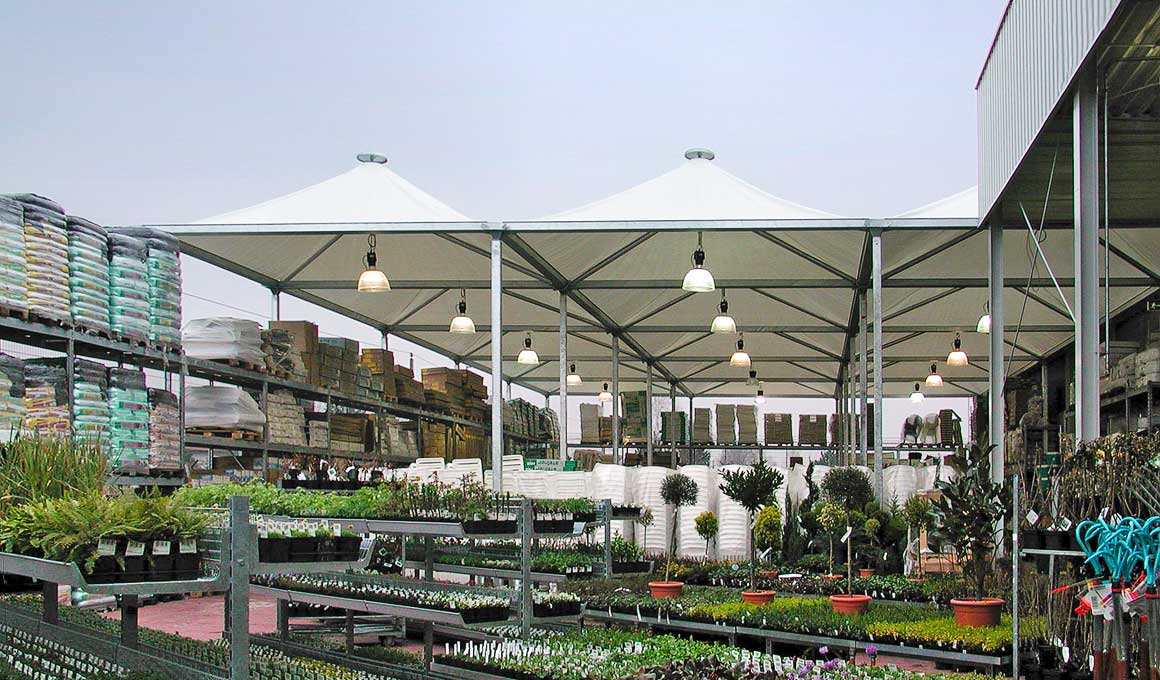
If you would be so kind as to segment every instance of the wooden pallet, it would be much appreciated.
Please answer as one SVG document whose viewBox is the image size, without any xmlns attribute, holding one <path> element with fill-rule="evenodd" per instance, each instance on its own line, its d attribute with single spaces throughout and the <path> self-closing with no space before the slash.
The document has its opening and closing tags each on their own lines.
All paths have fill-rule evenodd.
<svg viewBox="0 0 1160 680">
<path fill-rule="evenodd" d="M 61 328 L 72 328 L 72 324 L 71 320 L 66 321 L 61 319 L 42 315 L 34 311 L 30 310 L 27 317 L 30 321 L 41 324 Z"/>
<path fill-rule="evenodd" d="M 186 433 L 194 436 L 213 437 L 236 440 L 251 441 L 261 441 L 261 433 L 245 430 L 205 428 L 187 428 Z"/>
<path fill-rule="evenodd" d="M 249 362 L 233 359 L 213 359 L 212 362 L 243 369 L 253 372 L 262 373 L 266 373 L 265 367 Z"/>
<path fill-rule="evenodd" d="M 21 310 L 21 309 L 0 304 L 0 317 L 20 319 L 26 321 L 29 319 L 29 314 L 27 310 Z"/>
</svg>

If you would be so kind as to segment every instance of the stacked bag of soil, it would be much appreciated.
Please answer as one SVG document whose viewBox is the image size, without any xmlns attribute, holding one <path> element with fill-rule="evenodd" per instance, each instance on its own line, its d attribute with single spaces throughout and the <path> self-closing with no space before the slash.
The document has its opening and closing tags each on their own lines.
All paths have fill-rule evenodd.
<svg viewBox="0 0 1160 680">
<path fill-rule="evenodd" d="M 109 368 L 110 440 L 110 461 L 113 469 L 124 472 L 146 472 L 149 466 L 149 403 L 144 372 L 138 369 Z"/>
<path fill-rule="evenodd" d="M 69 261 L 69 289 L 71 313 L 75 326 L 101 332 L 107 335 L 110 331 L 110 272 L 108 252 L 108 236 L 104 228 L 86 219 L 70 215 L 66 217 Z"/>
<path fill-rule="evenodd" d="M 109 386 L 108 369 L 103 365 L 81 359 L 75 359 L 73 374 L 73 430 L 75 439 L 97 445 L 107 454 L 109 448 L 110 428 Z"/>
<path fill-rule="evenodd" d="M 23 361 L 17 358 L 0 353 L 0 441 L 8 441 L 21 429 L 26 413 L 24 402 L 25 390 Z"/>
<path fill-rule="evenodd" d="M 112 334 L 136 341 L 148 342 L 151 331 L 148 268 L 147 264 L 148 248 L 146 242 L 138 238 L 115 232 L 109 232 L 108 237 L 109 261 L 109 320 Z"/>
<path fill-rule="evenodd" d="M 22 209 L 21 204 L 11 198 L 0 196 L 0 305 L 20 311 L 28 311 L 28 266 L 27 262 Z"/>
<path fill-rule="evenodd" d="M 116 231 L 120 234 L 139 239 L 146 245 L 146 268 L 148 288 L 149 320 L 150 324 L 149 337 L 152 344 L 175 348 L 181 344 L 181 276 L 178 239 L 170 233 L 148 228 L 123 228 Z"/>
<path fill-rule="evenodd" d="M 177 396 L 165 390 L 150 388 L 147 392 L 150 408 L 148 434 L 149 441 L 148 454 L 148 466 L 154 470 L 178 470 L 182 467 L 179 451 L 180 423 L 179 406 Z"/>
<path fill-rule="evenodd" d="M 70 431 L 70 422 L 68 380 L 66 369 L 62 359 L 34 359 L 24 362 L 24 383 L 25 389 L 24 402 L 26 413 L 26 425 L 29 430 L 38 433 L 68 435 Z"/>
<path fill-rule="evenodd" d="M 60 205 L 46 198 L 33 194 L 14 194 L 9 197 L 20 203 L 23 209 L 23 220 L 27 274 L 28 303 L 30 310 L 42 317 L 68 324 L 72 322 L 69 295 L 69 267 L 68 240 L 65 215 Z"/>
</svg>

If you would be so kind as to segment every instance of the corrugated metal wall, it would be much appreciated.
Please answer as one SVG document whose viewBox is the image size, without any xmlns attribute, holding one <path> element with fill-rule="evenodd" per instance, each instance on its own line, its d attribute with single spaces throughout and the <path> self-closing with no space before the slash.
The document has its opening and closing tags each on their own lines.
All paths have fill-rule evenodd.
<svg viewBox="0 0 1160 680">
<path fill-rule="evenodd" d="M 1067 88 L 1078 68 L 1123 0 L 1012 0 L 977 88 L 979 139 L 979 216 L 987 214 Z"/>
</svg>

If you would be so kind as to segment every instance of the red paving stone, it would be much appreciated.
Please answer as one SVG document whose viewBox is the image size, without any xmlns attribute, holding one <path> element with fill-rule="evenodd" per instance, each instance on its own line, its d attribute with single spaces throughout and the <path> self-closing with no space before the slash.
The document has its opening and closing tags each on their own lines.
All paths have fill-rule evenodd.
<svg viewBox="0 0 1160 680">
<path fill-rule="evenodd" d="M 224 624 L 224 596 L 218 595 L 192 599 L 187 599 L 144 606 L 139 611 L 139 626 L 199 640 L 215 640 L 221 638 Z M 251 596 L 250 607 L 250 633 L 255 634 L 268 634 L 276 632 L 276 604 L 274 598 Z M 119 620 L 119 612 L 113 611 L 104 616 Z"/>
</svg>

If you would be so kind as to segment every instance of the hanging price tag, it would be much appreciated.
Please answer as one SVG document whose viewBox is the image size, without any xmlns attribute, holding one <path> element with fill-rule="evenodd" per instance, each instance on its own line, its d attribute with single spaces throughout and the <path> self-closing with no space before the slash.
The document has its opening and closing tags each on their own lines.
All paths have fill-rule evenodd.
<svg viewBox="0 0 1160 680">
<path fill-rule="evenodd" d="M 846 543 L 851 536 L 854 528 L 848 526 L 846 531 L 844 535 L 842 536 L 841 541 L 842 543 Z"/>
<path fill-rule="evenodd" d="M 1069 518 L 1063 517 L 1057 523 L 1060 529 L 1065 532 L 1070 531 L 1074 524 Z"/>
<path fill-rule="evenodd" d="M 1039 515 L 1033 510 L 1029 510 L 1026 515 L 1026 520 L 1030 526 L 1034 527 L 1039 519 Z"/>
</svg>

